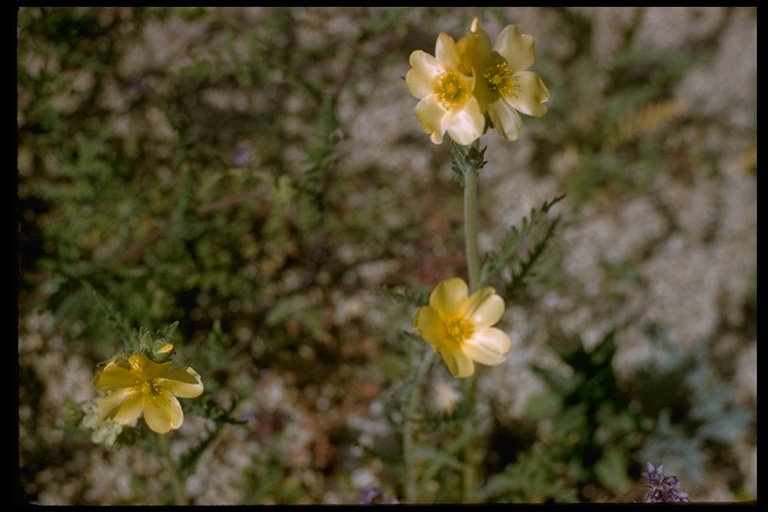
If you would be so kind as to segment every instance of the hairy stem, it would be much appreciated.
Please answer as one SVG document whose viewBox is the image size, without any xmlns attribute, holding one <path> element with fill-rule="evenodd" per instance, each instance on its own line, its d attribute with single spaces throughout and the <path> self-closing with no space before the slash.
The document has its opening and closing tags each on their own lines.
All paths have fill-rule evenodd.
<svg viewBox="0 0 768 512">
<path fill-rule="evenodd" d="M 465 173 L 464 204 L 465 242 L 469 284 L 470 293 L 474 292 L 479 282 L 480 270 L 480 260 L 477 239 L 478 232 L 477 225 L 478 210 L 477 201 L 477 189 L 478 173 L 477 169 L 473 168 Z"/>
<path fill-rule="evenodd" d="M 477 223 L 478 219 L 478 207 L 477 203 L 478 187 L 478 168 L 472 167 L 464 175 L 464 216 L 466 253 L 470 294 L 476 291 L 479 284 L 480 274 L 480 259 L 477 239 L 478 235 Z M 463 491 L 464 503 L 473 503 L 476 483 L 476 472 L 473 441 L 474 435 L 471 435 L 464 448 Z M 475 409 L 476 372 L 465 381 L 464 394 L 467 406 L 471 410 Z M 474 416 L 470 415 L 467 420 L 467 427 L 473 431 L 476 427 Z M 479 140 L 473 143 L 475 148 L 479 148 Z"/>
<path fill-rule="evenodd" d="M 171 458 L 169 440 L 167 435 L 160 435 L 159 438 L 161 461 L 169 476 L 175 505 L 189 505 L 190 503 L 184 491 L 184 485 L 177 466 Z"/>
<path fill-rule="evenodd" d="M 404 429 L 403 444 L 406 476 L 405 497 L 406 503 L 416 503 L 418 500 L 417 478 L 415 474 L 414 439 L 415 427 L 414 422 L 415 414 L 421 400 L 421 391 L 432 361 L 433 352 L 428 349 L 425 353 L 418 370 L 413 389 L 410 395 L 404 423 Z"/>
</svg>

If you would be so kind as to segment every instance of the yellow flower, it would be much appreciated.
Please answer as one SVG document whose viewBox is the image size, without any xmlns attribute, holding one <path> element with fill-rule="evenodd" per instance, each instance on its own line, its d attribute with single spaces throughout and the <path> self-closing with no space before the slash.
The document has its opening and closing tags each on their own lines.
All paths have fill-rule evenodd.
<svg viewBox="0 0 768 512">
<path fill-rule="evenodd" d="M 163 362 L 170 358 L 173 354 L 174 348 L 173 344 L 165 342 L 164 340 L 157 340 L 152 346 L 151 350 L 151 354 L 154 359 L 159 362 Z"/>
<path fill-rule="evenodd" d="M 99 405 L 99 416 L 110 420 L 119 425 L 132 425 L 143 415 L 146 423 L 153 431 L 163 434 L 172 429 L 179 429 L 183 423 L 183 412 L 176 397 L 191 398 L 199 396 L 204 390 L 200 375 L 189 367 L 170 368 L 171 362 L 158 363 L 151 360 L 145 355 L 138 353 L 128 359 L 129 369 L 111 361 L 102 372 L 96 375 L 93 382 L 95 388 L 107 393 Z"/>
<path fill-rule="evenodd" d="M 468 145 L 481 136 L 485 129 L 485 117 L 478 101 L 473 92 L 475 79 L 462 71 L 461 64 L 454 39 L 445 33 L 440 33 L 436 42 L 435 57 L 420 50 L 414 51 L 410 56 L 409 61 L 412 68 L 407 74 L 405 80 L 411 94 L 419 100 L 414 110 L 416 117 L 425 133 L 429 133 L 432 143 L 440 144 L 446 132 L 456 142 L 462 145 Z"/>
<path fill-rule="evenodd" d="M 431 345 L 435 351 L 439 351 L 453 377 L 468 377 L 474 373 L 474 361 L 487 365 L 497 365 L 503 362 L 510 347 L 509 337 L 502 330 L 493 327 L 501 318 L 505 309 L 504 300 L 490 287 L 484 287 L 468 296 L 468 287 L 464 280 L 457 278 L 451 278 L 438 284 L 431 294 L 429 300 L 429 305 L 418 309 L 414 319 L 414 324 L 421 337 Z"/>
<path fill-rule="evenodd" d="M 549 99 L 549 93 L 544 83 L 536 73 L 527 70 L 535 61 L 535 43 L 533 37 L 522 33 L 518 27 L 510 25 L 503 29 L 493 46 L 489 59 L 484 67 L 476 67 L 475 71 L 479 78 L 475 93 L 481 103 L 487 106 L 487 111 L 494 128 L 507 140 L 513 141 L 518 138 L 522 129 L 522 120 L 519 113 L 539 117 L 547 113 L 547 107 L 542 104 Z M 472 26 L 478 34 L 484 34 L 476 18 Z M 476 58 L 474 62 L 481 65 L 485 64 L 482 59 Z"/>
<path fill-rule="evenodd" d="M 475 18 L 470 28 L 469 32 L 456 43 L 456 48 L 459 55 L 460 63 L 462 71 L 468 75 L 475 76 L 480 74 L 489 67 L 491 56 L 491 48 L 490 39 L 487 33 L 480 27 L 478 18 Z M 482 105 L 483 100 L 488 94 L 481 89 L 485 86 L 485 80 L 478 80 L 475 84 L 475 94 L 478 98 L 484 111 L 487 105 Z"/>
</svg>

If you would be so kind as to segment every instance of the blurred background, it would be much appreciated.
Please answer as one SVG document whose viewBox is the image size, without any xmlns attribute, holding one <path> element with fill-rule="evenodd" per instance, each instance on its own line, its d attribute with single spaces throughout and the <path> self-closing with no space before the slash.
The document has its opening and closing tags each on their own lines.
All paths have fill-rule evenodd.
<svg viewBox="0 0 768 512">
<path fill-rule="evenodd" d="M 97 396 L 91 384 L 97 365 L 122 349 L 121 328 L 159 330 L 176 321 L 177 358 L 202 374 L 208 396 L 242 423 L 222 426 L 185 483 L 193 504 L 358 503 L 363 487 L 377 485 L 389 496 L 402 496 L 400 431 L 402 391 L 414 346 L 411 306 L 381 293 L 380 286 L 426 293 L 443 278 L 466 275 L 462 227 L 462 192 L 451 170 L 450 144 L 434 145 L 419 128 L 404 78 L 414 49 L 432 54 L 439 31 L 461 38 L 476 15 L 493 41 L 506 24 L 515 24 L 537 41 L 533 68 L 550 90 L 548 115 L 525 119 L 521 138 L 511 144 L 492 132 L 482 138 L 488 162 L 479 179 L 481 251 L 492 252 L 508 230 L 556 195 L 567 194 L 550 212 L 559 223 L 526 288 L 501 290 L 508 308 L 501 325 L 513 342 L 506 364 L 484 370 L 478 383 L 483 477 L 481 499 L 490 502 L 603 502 L 637 484 L 648 460 L 678 476 L 693 502 L 756 499 L 756 8 L 24 8 L 17 13 L 18 452 L 21 499 L 43 504 L 168 504 L 168 479 L 159 463 L 137 445 L 109 451 L 63 423 L 60 412 L 67 401 L 83 402 Z M 213 426 L 192 400 L 183 400 L 185 425 L 170 435 L 172 456 L 179 457 Z M 452 409 L 457 385 L 444 368 L 434 368 L 424 406 L 437 412 Z M 437 472 L 424 483 L 424 501 L 453 502 L 451 475 Z"/>
</svg>

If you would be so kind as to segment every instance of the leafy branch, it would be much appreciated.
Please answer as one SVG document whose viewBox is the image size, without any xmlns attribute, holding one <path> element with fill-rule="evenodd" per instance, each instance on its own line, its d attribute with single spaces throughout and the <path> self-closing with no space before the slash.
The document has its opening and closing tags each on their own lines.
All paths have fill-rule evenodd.
<svg viewBox="0 0 768 512">
<path fill-rule="evenodd" d="M 485 283 L 491 276 L 496 275 L 522 244 L 534 228 L 539 224 L 551 207 L 564 198 L 565 193 L 549 201 L 545 201 L 539 210 L 532 208 L 529 218 L 524 217 L 520 228 L 513 226 L 501 242 L 501 249 L 497 252 L 490 252 L 483 261 L 480 274 L 480 284 Z M 512 282 L 515 288 L 522 284 L 522 280 L 543 251 L 559 219 L 558 217 L 551 225 L 540 242 L 529 251 L 527 260 L 522 263 L 519 271 L 513 277 Z"/>
<path fill-rule="evenodd" d="M 399 302 L 402 302 L 410 304 L 414 306 L 421 306 L 427 303 L 428 299 L 428 293 L 423 291 L 401 291 L 385 286 L 380 286 L 375 288 L 375 291 L 383 295 L 391 298 Z"/>
<path fill-rule="evenodd" d="M 543 236 L 526 254 L 526 259 L 522 260 L 517 270 L 512 272 L 512 276 L 506 288 L 504 295 L 508 297 L 517 289 L 523 286 L 525 283 L 530 271 L 543 253 L 561 218 L 557 217 L 548 227 Z"/>
<path fill-rule="evenodd" d="M 204 403 L 193 406 L 190 410 L 201 414 L 213 420 L 216 424 L 210 432 L 193 448 L 181 457 L 179 465 L 182 474 L 185 478 L 189 476 L 193 473 L 198 462 L 205 451 L 217 437 L 223 426 L 227 424 L 238 425 L 247 423 L 234 417 L 230 414 L 233 412 L 238 402 L 234 401 L 229 408 L 225 409 L 213 399 L 209 399 Z"/>
<path fill-rule="evenodd" d="M 479 148 L 474 145 L 464 146 L 451 141 L 451 152 L 453 157 L 451 167 L 453 171 L 457 174 L 456 180 L 463 186 L 465 185 L 465 177 L 468 171 L 478 171 L 484 167 L 487 163 L 485 159 L 485 152 L 488 147 Z"/>
</svg>

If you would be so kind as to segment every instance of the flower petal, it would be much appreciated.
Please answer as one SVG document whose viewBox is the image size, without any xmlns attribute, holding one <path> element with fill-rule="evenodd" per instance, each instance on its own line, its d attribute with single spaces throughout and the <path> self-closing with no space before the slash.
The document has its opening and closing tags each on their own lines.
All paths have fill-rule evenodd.
<svg viewBox="0 0 768 512">
<path fill-rule="evenodd" d="M 507 334 L 502 330 L 495 328 L 487 328 L 476 331 L 472 337 L 464 341 L 462 348 L 465 354 L 473 360 L 486 365 L 497 365 L 502 363 L 506 358 L 506 354 L 510 348 L 510 340 Z"/>
<path fill-rule="evenodd" d="M 503 138 L 509 141 L 516 141 L 520 134 L 522 129 L 522 120 L 518 112 L 506 102 L 502 98 L 490 105 L 488 113 L 494 127 L 500 134 Z"/>
<path fill-rule="evenodd" d="M 99 373 L 94 377 L 93 384 L 96 389 L 102 391 L 108 391 L 135 386 L 139 382 L 135 374 L 129 370 L 110 362 L 103 371 Z"/>
<path fill-rule="evenodd" d="M 110 418 L 114 422 L 121 425 L 129 425 L 134 423 L 141 415 L 144 408 L 143 396 L 139 387 L 130 387 L 117 390 L 104 397 L 99 406 L 99 416 L 102 418 Z"/>
<path fill-rule="evenodd" d="M 204 387 L 200 376 L 195 370 L 190 367 L 180 367 L 168 371 L 154 381 L 155 386 L 158 390 L 170 393 L 178 397 L 185 398 L 193 398 L 198 396 L 203 393 Z"/>
<path fill-rule="evenodd" d="M 438 312 L 430 306 L 424 306 L 418 310 L 414 319 L 414 323 L 417 330 L 422 338 L 436 349 L 440 349 L 446 345 L 448 335 L 446 326 Z"/>
<path fill-rule="evenodd" d="M 415 107 L 414 112 L 417 119 L 425 133 L 430 134 L 431 141 L 436 144 L 441 144 L 445 132 L 444 121 L 446 112 L 435 99 L 434 95 L 430 95 L 420 100 Z"/>
<path fill-rule="evenodd" d="M 494 44 L 493 49 L 505 58 L 508 64 L 513 71 L 521 71 L 530 67 L 535 62 L 535 42 L 533 37 L 522 33 L 518 27 L 513 25 L 508 25 L 501 32 Z"/>
<path fill-rule="evenodd" d="M 458 70 L 459 68 L 460 60 L 455 41 L 451 36 L 445 33 L 440 33 L 436 42 L 435 57 L 445 70 L 450 71 Z"/>
<path fill-rule="evenodd" d="M 461 315 L 470 320 L 476 328 L 490 327 L 498 322 L 501 318 L 505 309 L 505 304 L 501 296 L 497 295 L 492 287 L 483 287 L 467 298 L 463 303 L 461 309 Z"/>
<path fill-rule="evenodd" d="M 153 380 L 167 371 L 171 365 L 171 360 L 163 363 L 158 363 L 151 360 L 145 355 L 141 353 L 137 353 L 130 356 L 129 361 L 132 373 L 142 382 L 148 382 Z"/>
<path fill-rule="evenodd" d="M 480 26 L 478 18 L 475 18 L 468 34 L 456 42 L 456 46 L 457 52 L 460 58 L 462 69 L 466 74 L 480 73 L 488 67 L 491 54 L 491 48 L 490 39 L 488 35 Z"/>
<path fill-rule="evenodd" d="M 177 399 L 172 394 L 165 392 L 155 392 L 147 401 L 144 411 L 144 419 L 149 428 L 158 433 L 163 434 L 172 429 L 179 429 L 183 423 L 183 411 Z"/>
<path fill-rule="evenodd" d="M 477 139 L 483 134 L 485 127 L 485 118 L 481 111 L 480 104 L 474 96 L 467 99 L 462 107 L 447 114 L 445 121 L 447 134 L 457 143 L 463 145 L 469 145 Z"/>
<path fill-rule="evenodd" d="M 462 303 L 467 297 L 468 293 L 468 286 L 463 279 L 454 277 L 443 281 L 438 284 L 430 295 L 429 305 L 439 313 L 442 317 L 454 316 Z"/>
<path fill-rule="evenodd" d="M 514 74 L 511 79 L 515 84 L 512 88 L 512 93 L 507 95 L 502 98 L 509 106 L 527 115 L 538 117 L 543 116 L 548 110 L 547 106 L 541 104 L 549 99 L 549 92 L 542 80 L 536 73 L 529 71 L 522 71 Z"/>
<path fill-rule="evenodd" d="M 451 348 L 447 346 L 439 351 L 443 359 L 453 377 L 462 378 L 470 376 L 474 373 L 474 364 L 470 358 L 461 350 L 457 348 Z"/>
<path fill-rule="evenodd" d="M 405 81 L 411 94 L 416 98 L 421 99 L 434 93 L 434 83 L 438 76 L 444 72 L 444 68 L 436 58 L 420 50 L 412 52 L 409 61 L 412 68 L 406 75 Z"/>
</svg>

